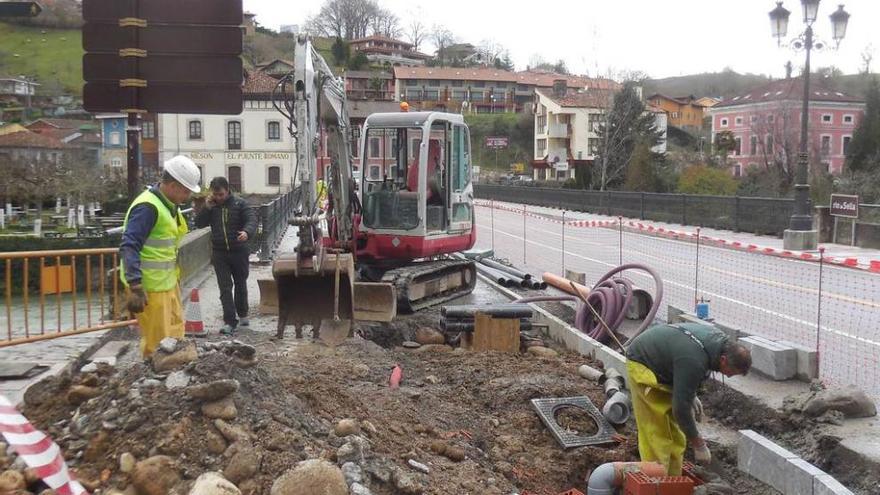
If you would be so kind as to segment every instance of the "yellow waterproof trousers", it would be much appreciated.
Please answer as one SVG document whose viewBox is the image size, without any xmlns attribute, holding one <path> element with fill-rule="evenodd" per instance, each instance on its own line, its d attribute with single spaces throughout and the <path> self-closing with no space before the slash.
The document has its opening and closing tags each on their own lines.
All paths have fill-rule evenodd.
<svg viewBox="0 0 880 495">
<path fill-rule="evenodd" d="M 169 337 L 184 339 L 184 322 L 179 287 L 163 292 L 146 292 L 147 303 L 144 312 L 135 315 L 141 330 L 140 350 L 144 358 L 150 357 L 162 339 Z"/>
<path fill-rule="evenodd" d="M 634 412 L 638 429 L 638 443 L 641 462 L 659 462 L 665 466 L 669 476 L 681 476 L 683 459 L 686 446 L 686 437 L 675 420 L 672 410 L 672 391 L 669 386 L 658 383 L 656 376 L 650 369 L 638 362 L 627 360 L 627 368 Z"/>
</svg>

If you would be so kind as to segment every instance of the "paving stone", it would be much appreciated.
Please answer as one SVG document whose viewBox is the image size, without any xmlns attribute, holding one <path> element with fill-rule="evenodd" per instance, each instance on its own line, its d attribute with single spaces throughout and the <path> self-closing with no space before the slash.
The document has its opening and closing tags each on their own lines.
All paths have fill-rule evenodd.
<svg viewBox="0 0 880 495">
<path fill-rule="evenodd" d="M 779 344 L 787 346 L 795 349 L 797 356 L 797 366 L 796 377 L 800 380 L 808 382 L 818 377 L 818 355 L 815 349 L 810 349 L 801 345 L 786 341 L 779 341 Z"/>
<path fill-rule="evenodd" d="M 737 455 L 738 468 L 742 471 L 784 493 L 786 486 L 787 479 L 793 475 L 797 468 L 788 461 L 799 458 L 799 457 L 752 430 L 740 430 Z"/>
<path fill-rule="evenodd" d="M 787 495 L 811 494 L 813 489 L 814 479 L 817 476 L 826 475 L 823 471 L 804 460 L 799 458 L 789 460 L 788 470 L 790 474 L 786 479 L 785 489 L 782 492 Z"/>
<path fill-rule="evenodd" d="M 752 357 L 752 368 L 762 374 L 774 380 L 780 381 L 794 378 L 797 373 L 797 352 L 793 348 L 756 336 L 738 339 L 741 343 L 750 349 Z"/>
<path fill-rule="evenodd" d="M 816 476 L 814 480 L 812 495 L 853 495 L 852 491 L 848 489 L 831 476 L 827 474 Z"/>
</svg>

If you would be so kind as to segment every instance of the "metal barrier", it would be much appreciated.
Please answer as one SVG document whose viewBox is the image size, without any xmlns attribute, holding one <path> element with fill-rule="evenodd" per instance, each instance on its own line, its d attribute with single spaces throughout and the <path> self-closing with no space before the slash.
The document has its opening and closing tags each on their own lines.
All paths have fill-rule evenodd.
<svg viewBox="0 0 880 495">
<path fill-rule="evenodd" d="M 0 340 L 0 348 L 25 343 L 127 326 L 136 322 L 130 319 L 120 319 L 120 311 L 122 294 L 116 268 L 119 264 L 117 247 L 96 249 L 86 249 L 0 253 L 0 271 L 4 285 L 5 321 L 0 326 L 6 328 L 6 337 Z M 38 299 L 38 305 L 33 300 Z"/>
<path fill-rule="evenodd" d="M 257 251 L 261 262 L 268 262 L 271 258 L 286 229 L 289 220 L 298 202 L 299 188 L 296 188 L 259 207 L 259 225 L 258 234 L 252 247 L 252 252 Z"/>
<path fill-rule="evenodd" d="M 476 198 L 558 208 L 615 216 L 737 231 L 781 235 L 788 226 L 793 209 L 793 200 L 786 199 L 730 196 L 715 196 L 614 191 L 592 191 L 568 189 L 477 184 L 473 186 Z"/>
</svg>

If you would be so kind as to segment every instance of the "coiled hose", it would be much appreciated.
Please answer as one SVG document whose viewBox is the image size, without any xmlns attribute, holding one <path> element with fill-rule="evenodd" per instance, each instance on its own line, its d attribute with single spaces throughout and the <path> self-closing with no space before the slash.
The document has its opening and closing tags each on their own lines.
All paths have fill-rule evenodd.
<svg viewBox="0 0 880 495">
<path fill-rule="evenodd" d="M 584 297 L 591 308 L 576 296 L 540 296 L 523 298 L 514 301 L 520 303 L 574 301 L 578 302 L 574 324 L 577 329 L 603 344 L 608 344 L 612 337 L 607 330 L 616 331 L 625 318 L 627 309 L 632 301 L 634 292 L 632 282 L 624 277 L 612 278 L 616 274 L 628 270 L 641 270 L 647 272 L 654 279 L 656 290 L 651 309 L 633 337 L 643 332 L 653 321 L 660 307 L 663 295 L 663 283 L 656 271 L 646 265 L 633 263 L 619 266 L 605 274 Z"/>
</svg>

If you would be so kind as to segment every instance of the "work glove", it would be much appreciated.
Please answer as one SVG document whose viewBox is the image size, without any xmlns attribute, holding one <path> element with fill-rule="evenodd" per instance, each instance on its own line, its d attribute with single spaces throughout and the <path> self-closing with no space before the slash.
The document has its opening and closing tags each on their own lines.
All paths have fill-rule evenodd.
<svg viewBox="0 0 880 495">
<path fill-rule="evenodd" d="M 694 455 L 696 463 L 700 465 L 709 465 L 711 462 L 711 453 L 706 443 L 705 442 L 699 447 L 694 447 Z"/>
<path fill-rule="evenodd" d="M 142 286 L 139 285 L 130 287 L 126 302 L 126 308 L 133 314 L 142 313 L 147 305 L 147 298 Z"/>
<path fill-rule="evenodd" d="M 692 408 L 694 419 L 698 422 L 702 422 L 704 412 L 702 403 L 699 398 L 695 396 L 692 404 Z"/>
</svg>

